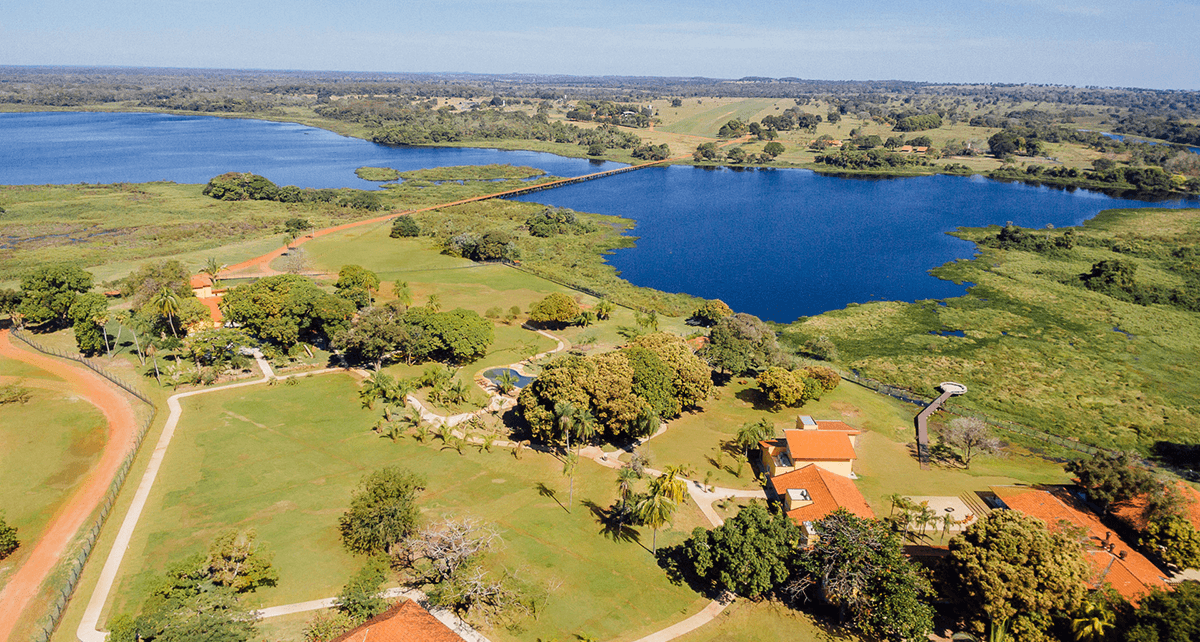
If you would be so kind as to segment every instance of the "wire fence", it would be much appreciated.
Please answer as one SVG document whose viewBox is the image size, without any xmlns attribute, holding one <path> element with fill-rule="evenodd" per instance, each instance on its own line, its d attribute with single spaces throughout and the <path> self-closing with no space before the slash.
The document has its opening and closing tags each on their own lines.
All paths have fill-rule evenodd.
<svg viewBox="0 0 1200 642">
<path fill-rule="evenodd" d="M 150 406 L 151 412 L 140 425 L 132 445 L 122 461 L 99 507 L 99 511 L 90 527 L 79 542 L 79 547 L 72 557 L 59 565 L 59 571 L 46 583 L 53 587 L 53 599 L 44 618 L 33 635 L 33 642 L 49 642 L 64 613 L 107 518 L 111 512 L 147 433 L 157 414 L 157 408 L 144 394 L 120 378 L 79 355 L 72 355 L 42 345 L 19 330 L 13 329 L 10 334 L 38 352 L 79 362 Z"/>
<path fill-rule="evenodd" d="M 1064 437 L 1014 422 L 996 419 L 983 413 L 968 409 L 948 401 L 941 406 L 941 410 L 957 416 L 975 418 L 995 428 L 1017 434 L 1043 443 L 1091 455 L 1098 453 L 1117 455 L 1118 451 L 1085 443 L 1076 438 Z M 920 395 L 912 391 L 887 384 L 850 372 L 835 369 L 842 378 L 862 386 L 905 402 L 924 407 L 933 401 L 933 398 Z"/>
</svg>

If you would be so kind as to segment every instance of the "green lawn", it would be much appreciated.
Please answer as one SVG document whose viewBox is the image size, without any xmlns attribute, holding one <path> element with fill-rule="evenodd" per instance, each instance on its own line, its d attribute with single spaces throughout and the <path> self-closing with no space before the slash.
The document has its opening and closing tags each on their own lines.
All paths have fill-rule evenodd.
<svg viewBox="0 0 1200 642">
<path fill-rule="evenodd" d="M 7 523 L 18 528 L 18 537 L 24 545 L 0 565 L 0 585 L 8 572 L 23 560 L 57 510 L 77 487 L 100 456 L 107 439 L 106 423 L 101 412 L 89 403 L 66 390 L 54 390 L 38 387 L 39 382 L 64 389 L 67 385 L 56 376 L 18 361 L 0 358 L 0 375 L 22 377 L 33 397 L 28 403 L 0 405 L 0 511 L 4 511 Z"/>
<path fill-rule="evenodd" d="M 254 604 L 275 605 L 332 596 L 361 562 L 341 549 L 335 525 L 355 484 L 366 472 L 387 464 L 400 464 L 428 477 L 428 488 L 420 502 L 429 520 L 445 515 L 472 515 L 499 526 L 506 543 L 491 564 L 518 572 L 538 583 L 561 581 L 562 585 L 539 620 L 526 622 L 526 631 L 494 631 L 496 640 L 564 638 L 583 631 L 605 638 L 632 639 L 681 619 L 704 604 L 690 589 L 671 585 L 643 545 L 610 541 L 584 502 L 606 507 L 615 498 L 614 472 L 586 462 L 580 467 L 575 487 L 576 506 L 569 515 L 559 503 L 566 503 L 567 483 L 555 458 L 526 452 L 519 461 L 507 452 L 486 453 L 470 447 L 461 455 L 434 442 L 422 445 L 407 437 L 396 444 L 369 431 L 376 413 L 360 409 L 353 376 L 337 374 L 301 379 L 299 384 L 216 393 L 184 401 L 185 413 L 137 531 L 115 592 L 114 612 L 135 609 L 154 577 L 171 561 L 198 550 L 222 527 L 254 527 L 274 552 L 280 583 L 251 597 Z M 693 506 L 678 514 L 674 529 L 660 533 L 659 545 L 678 542 L 703 519 Z M 651 533 L 644 528 L 640 538 L 648 545 Z"/>
<path fill-rule="evenodd" d="M 752 602 L 744 599 L 736 601 L 719 614 L 713 621 L 690 633 L 678 638 L 676 642 L 777 642 L 781 640 L 800 642 L 830 642 L 834 640 L 855 640 L 852 636 L 819 625 L 808 615 L 772 601 Z"/>
</svg>

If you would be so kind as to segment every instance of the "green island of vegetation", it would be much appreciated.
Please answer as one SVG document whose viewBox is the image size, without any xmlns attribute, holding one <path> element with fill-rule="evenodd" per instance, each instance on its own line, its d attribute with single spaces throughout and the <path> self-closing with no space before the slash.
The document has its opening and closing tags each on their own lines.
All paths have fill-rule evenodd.
<svg viewBox="0 0 1200 642">
<path fill-rule="evenodd" d="M 378 167 L 370 167 L 364 166 L 356 169 L 355 173 L 360 179 L 377 182 L 383 182 L 394 181 L 398 179 L 400 175 L 399 171 L 392 168 Z"/>
</svg>

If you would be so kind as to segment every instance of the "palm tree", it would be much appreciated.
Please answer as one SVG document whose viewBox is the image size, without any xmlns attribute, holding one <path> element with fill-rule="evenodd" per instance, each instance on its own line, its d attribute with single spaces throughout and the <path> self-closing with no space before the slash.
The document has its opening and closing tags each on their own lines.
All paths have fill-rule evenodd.
<svg viewBox="0 0 1200 642">
<path fill-rule="evenodd" d="M 650 482 L 650 488 L 651 494 L 662 494 L 678 504 L 682 504 L 687 494 L 686 483 L 682 478 L 682 467 L 668 466 L 664 468 L 663 474 Z"/>
<path fill-rule="evenodd" d="M 501 394 L 506 394 L 516 387 L 519 380 L 512 370 L 506 369 L 499 374 L 494 381 Z"/>
<path fill-rule="evenodd" d="M 164 287 L 155 295 L 151 303 L 158 312 L 167 319 L 168 323 L 173 335 L 178 339 L 178 335 L 173 322 L 173 318 L 177 316 L 179 309 L 179 303 L 176 294 L 168 288 Z"/>
<path fill-rule="evenodd" d="M 618 470 L 617 475 L 618 494 L 620 501 L 620 517 L 623 523 L 629 499 L 632 495 L 634 483 L 642 477 L 636 470 L 629 466 L 624 466 Z"/>
<path fill-rule="evenodd" d="M 1090 601 L 1084 601 L 1079 617 L 1072 619 L 1072 629 L 1076 642 L 1100 642 L 1106 638 L 1108 630 L 1114 626 L 1114 613 L 1103 604 Z"/>
<path fill-rule="evenodd" d="M 447 401 L 452 404 L 462 404 L 469 400 L 470 394 L 469 388 L 462 380 L 456 380 L 447 388 Z"/>
<path fill-rule="evenodd" d="M 603 320 L 608 320 L 614 310 L 614 306 L 609 300 L 602 300 L 595 306 L 595 312 L 598 319 Z"/>
<path fill-rule="evenodd" d="M 889 517 L 893 515 L 897 506 L 902 504 L 904 500 L 904 496 L 898 493 L 897 493 L 886 496 L 884 499 L 890 501 L 891 505 L 891 510 L 889 513 Z"/>
<path fill-rule="evenodd" d="M 214 257 L 209 257 L 201 271 L 209 276 L 212 282 L 212 286 L 216 289 L 219 273 L 225 269 L 226 265 L 222 264 Z"/>
<path fill-rule="evenodd" d="M 632 428 L 632 434 L 637 437 L 642 438 L 647 438 L 655 434 L 661 425 L 662 422 L 660 416 L 651 409 L 644 409 L 637 417 L 634 421 Z"/>
<path fill-rule="evenodd" d="M 440 295 L 436 293 L 433 293 L 428 296 L 426 303 L 426 307 L 433 312 L 438 312 L 441 308 L 441 302 Z"/>
<path fill-rule="evenodd" d="M 145 357 L 140 346 L 140 340 L 138 336 L 137 325 L 140 325 L 131 312 L 127 311 L 121 311 L 117 313 L 117 321 L 123 326 L 128 325 L 135 340 L 135 344 L 141 365 L 145 366 Z"/>
<path fill-rule="evenodd" d="M 398 420 L 406 432 L 410 429 L 415 430 L 419 432 L 420 428 L 424 425 L 424 421 L 418 410 L 415 407 L 410 409 L 409 413 L 400 417 Z M 425 439 L 421 439 L 422 443 Z"/>
<path fill-rule="evenodd" d="M 662 526 L 670 522 L 678 504 L 668 496 L 660 492 L 655 492 L 655 488 L 652 486 L 650 495 L 639 502 L 635 509 L 638 518 L 653 529 L 652 552 L 656 554 L 657 548 L 656 544 L 657 532 Z"/>
<path fill-rule="evenodd" d="M 413 300 L 413 294 L 407 281 L 396 281 L 394 285 L 394 291 L 397 301 L 406 307 L 411 307 Z"/>
<path fill-rule="evenodd" d="M 393 391 L 396 386 L 395 379 L 386 373 L 379 371 L 375 371 L 371 376 L 364 380 L 364 384 L 359 392 L 359 396 L 364 408 L 373 409 L 374 400 L 381 398 L 387 400 L 395 394 Z"/>
<path fill-rule="evenodd" d="M 107 310 L 105 310 L 91 317 L 91 321 L 99 327 L 106 347 L 106 356 L 111 358 L 112 352 L 106 331 L 106 327 L 108 320 L 108 314 Z"/>
</svg>

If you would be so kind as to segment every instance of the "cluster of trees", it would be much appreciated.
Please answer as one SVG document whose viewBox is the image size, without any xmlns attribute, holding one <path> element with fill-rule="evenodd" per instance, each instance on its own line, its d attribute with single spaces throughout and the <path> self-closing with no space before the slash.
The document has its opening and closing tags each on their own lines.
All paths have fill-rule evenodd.
<svg viewBox="0 0 1200 642">
<path fill-rule="evenodd" d="M 533 237 L 547 238 L 562 234 L 572 234 L 576 235 L 590 233 L 597 229 L 595 225 L 587 221 L 580 220 L 574 211 L 565 208 L 548 206 L 542 210 L 530 215 L 524 223 Z"/>
<path fill-rule="evenodd" d="M 566 355 L 548 363 L 536 380 L 522 390 L 518 399 L 518 411 L 528 424 L 535 438 L 546 444 L 562 441 L 560 404 L 569 404 L 575 409 L 587 413 L 586 423 L 594 423 L 599 431 L 613 437 L 645 437 L 657 430 L 662 420 L 678 416 L 683 409 L 695 406 L 708 397 L 713 387 L 708 368 L 692 352 L 682 338 L 665 333 L 654 333 L 633 338 L 625 348 L 608 353 L 586 356 Z"/>
<path fill-rule="evenodd" d="M 749 163 L 762 164 L 771 162 L 777 155 L 786 150 L 783 145 L 773 141 L 766 144 L 762 153 L 754 154 L 749 153 L 742 147 L 735 147 L 726 152 L 719 148 L 713 143 L 701 143 L 694 151 L 692 155 L 695 162 L 727 160 L 732 163 L 738 164 Z"/>
<path fill-rule="evenodd" d="M 317 189 L 292 186 L 279 187 L 267 178 L 251 173 L 230 172 L 211 178 L 203 190 L 203 194 L 219 200 L 233 201 L 252 200 L 264 200 L 288 203 L 332 203 L 343 207 L 371 211 L 379 211 L 384 206 L 377 193 L 368 191 L 348 189 Z"/>
<path fill-rule="evenodd" d="M 818 540 L 808 547 L 803 533 L 789 517 L 752 503 L 715 530 L 696 529 L 684 543 L 664 550 L 659 559 L 668 571 L 706 588 L 712 593 L 729 592 L 752 600 L 775 596 L 795 608 L 812 601 L 836 610 L 838 621 L 866 638 L 894 641 L 922 638 L 933 630 L 933 608 L 928 604 L 934 590 L 926 572 L 903 554 L 900 536 L 883 521 L 863 519 L 841 509 L 813 524 Z"/>
<path fill-rule="evenodd" d="M 29 271 L 22 278 L 20 291 L 4 293 L 4 305 L 18 325 L 31 324 L 46 332 L 71 325 L 79 350 L 85 355 L 92 355 L 108 351 L 111 346 L 108 335 L 104 328 L 110 317 L 107 300 L 103 294 L 91 291 L 94 281 L 90 272 L 69 264 L 49 264 Z"/>
<path fill-rule="evenodd" d="M 937 128 L 942 126 L 942 116 L 936 113 L 931 113 L 927 114 L 917 114 L 905 116 L 898 118 L 894 126 L 894 130 L 902 132 L 920 131 Z"/>
<path fill-rule="evenodd" d="M 776 366 L 772 366 L 760 373 L 756 381 L 759 389 L 770 405 L 777 407 L 800 407 L 811 400 L 819 400 L 822 394 L 833 391 L 841 383 L 841 377 L 834 371 L 824 366 L 810 366 L 794 370 Z"/>
<path fill-rule="evenodd" d="M 596 144 L 609 148 L 632 149 L 642 142 L 635 134 L 620 131 L 609 123 L 597 128 L 582 128 L 572 124 L 549 120 L 544 114 L 529 115 L 520 111 L 482 110 L 466 112 L 455 112 L 445 108 L 434 111 L 426 109 L 403 107 L 379 115 L 368 109 L 358 109 L 361 103 L 372 101 L 339 101 L 335 104 L 318 107 L 317 113 L 323 116 L 358 122 L 377 128 L 371 138 L 376 143 L 392 145 L 418 145 L 477 140 L 518 139 L 577 144 L 587 147 Z"/>
<path fill-rule="evenodd" d="M 705 302 L 693 311 L 689 318 L 690 323 L 707 327 L 711 327 L 718 323 L 720 320 L 733 314 L 732 310 L 727 304 L 720 300 L 710 300 Z"/>
<path fill-rule="evenodd" d="M 923 638 L 933 630 L 936 601 L 947 605 L 940 615 L 983 639 L 1045 641 L 1073 631 L 1077 639 L 1100 639 L 1113 632 L 1107 639 L 1132 641 L 1183 640 L 1176 632 L 1200 633 L 1200 619 L 1194 610 L 1200 603 L 1200 590 L 1188 582 L 1171 592 L 1154 592 L 1142 600 L 1136 613 L 1113 592 L 1087 589 L 1092 573 L 1077 538 L 1015 511 L 994 511 L 971 525 L 950 541 L 950 552 L 934 575 L 904 556 L 898 526 L 881 519 L 863 519 L 841 509 L 812 524 L 816 537 L 809 539 L 787 516 L 752 503 L 716 530 L 697 528 L 683 544 L 663 550 L 659 560 L 669 573 L 718 594 L 726 591 L 750 599 L 777 598 L 796 608 L 824 607 L 821 611 L 865 638 L 899 642 Z"/>
<path fill-rule="evenodd" d="M 622 104 L 604 100 L 597 101 L 579 100 L 575 107 L 566 113 L 566 119 L 577 121 L 589 121 L 640 128 L 650 127 L 653 110 L 649 107 L 643 107 L 632 104 Z"/>
<path fill-rule="evenodd" d="M 471 232 L 465 232 L 452 236 L 444 242 L 443 253 L 476 261 L 514 260 L 520 257 L 520 250 L 516 247 L 513 235 L 505 230 L 495 229 L 478 234 Z"/>
<path fill-rule="evenodd" d="M 753 315 L 742 313 L 735 313 L 719 317 L 709 333 L 709 341 L 698 354 L 715 370 L 735 375 L 760 372 L 772 366 L 789 366 L 791 361 L 779 346 L 775 330 Z"/>
<path fill-rule="evenodd" d="M 321 635 L 310 635 L 310 639 L 328 639 L 347 629 L 387 608 L 377 596 L 389 564 L 403 571 L 409 584 L 425 586 L 433 604 L 492 623 L 513 622 L 530 613 L 535 613 L 547 598 L 512 574 L 497 575 L 487 570 L 482 563 L 484 556 L 501 542 L 495 530 L 471 518 L 442 520 L 423 526 L 417 499 L 426 486 L 424 478 L 397 466 L 389 466 L 366 475 L 352 494 L 349 508 L 338 521 L 343 543 L 351 552 L 372 557 L 338 597 L 338 609 L 348 616 L 340 627 L 331 627 L 322 622 L 310 623 L 310 631 L 320 628 Z"/>
<path fill-rule="evenodd" d="M 1074 230 L 1069 229 L 1062 233 L 1056 233 L 1046 230 L 1037 233 L 1033 230 L 1019 227 L 1009 222 L 999 230 L 996 236 L 982 239 L 979 243 L 984 246 L 1007 250 L 1015 250 L 1040 253 L 1049 253 L 1070 250 L 1074 247 L 1077 240 Z"/>
<path fill-rule="evenodd" d="M 922 155 L 891 153 L 878 149 L 870 149 L 864 152 L 843 149 L 833 153 L 818 155 L 814 158 L 815 162 L 837 168 L 858 170 L 871 169 L 894 169 L 910 167 L 926 166 L 930 165 L 929 157 Z"/>
<path fill-rule="evenodd" d="M 221 300 L 220 305 L 224 317 L 252 336 L 286 350 L 295 347 L 302 338 L 328 340 L 348 327 L 356 309 L 354 302 L 324 291 L 311 280 L 297 275 L 284 274 L 267 277 L 254 282 L 231 288 Z"/>
<path fill-rule="evenodd" d="M 1073 281 L 1089 289 L 1119 300 L 1144 305 L 1160 304 L 1173 306 L 1190 311 L 1200 311 L 1200 294 L 1196 291 L 1200 284 L 1200 275 L 1185 262 L 1174 265 L 1172 271 L 1182 277 L 1185 283 L 1182 287 L 1165 287 L 1143 282 L 1137 278 L 1137 263 L 1123 258 L 1103 259 L 1093 265 L 1089 271 L 1080 275 Z"/>
<path fill-rule="evenodd" d="M 227 530 L 217 535 L 208 547 L 207 553 L 198 553 L 170 566 L 151 591 L 137 616 L 119 615 L 110 620 L 110 638 L 115 642 L 191 642 L 195 640 L 219 640 L 223 642 L 245 642 L 255 636 L 257 617 L 253 610 L 242 604 L 241 597 L 262 587 L 275 585 L 279 576 L 271 564 L 271 554 L 257 539 L 254 531 Z"/>
<path fill-rule="evenodd" d="M 444 312 L 427 307 L 406 307 L 402 301 L 394 301 L 384 305 L 367 309 L 335 333 L 332 340 L 333 347 L 343 352 L 350 361 L 372 364 L 377 371 L 387 359 L 400 356 L 408 363 L 418 363 L 431 360 L 459 363 L 472 361 L 484 355 L 494 341 L 494 325 L 473 311 L 460 308 Z"/>
<path fill-rule="evenodd" d="M 815 131 L 818 124 L 822 122 L 822 116 L 805 112 L 797 106 L 786 109 L 778 115 L 769 115 L 764 117 L 759 121 L 762 128 L 766 130 L 788 131 L 793 130 L 800 130 Z M 759 133 L 754 131 L 753 122 L 749 132 L 759 137 Z"/>
<path fill-rule="evenodd" d="M 616 307 L 608 300 L 602 300 L 591 310 L 583 310 L 575 298 L 562 293 L 552 293 L 530 306 L 529 321 L 537 325 L 560 328 L 569 325 L 587 326 L 598 320 L 608 320 Z"/>
<path fill-rule="evenodd" d="M 671 153 L 670 146 L 664 143 L 657 145 L 645 144 L 639 145 L 632 150 L 631 155 L 635 158 L 651 161 L 664 160 L 670 157 Z"/>
</svg>

